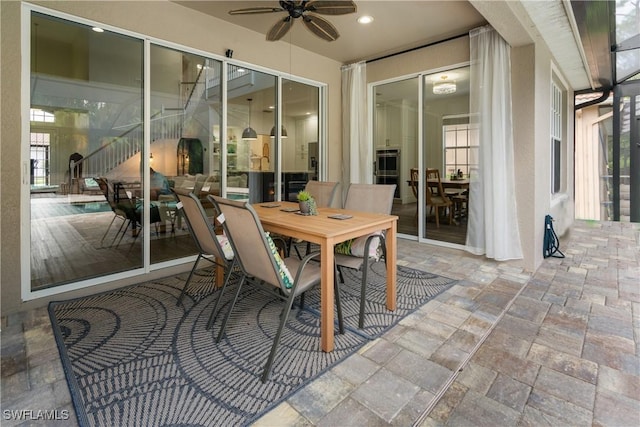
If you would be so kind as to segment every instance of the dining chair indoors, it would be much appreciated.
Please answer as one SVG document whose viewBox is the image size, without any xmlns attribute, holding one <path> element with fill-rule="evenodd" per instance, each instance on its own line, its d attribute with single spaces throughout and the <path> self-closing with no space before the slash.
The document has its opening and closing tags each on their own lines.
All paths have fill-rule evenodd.
<svg viewBox="0 0 640 427">
<path fill-rule="evenodd" d="M 257 214 L 249 203 L 234 201 L 215 196 L 208 196 L 220 214 L 222 224 L 232 246 L 237 264 L 241 272 L 241 279 L 232 302 L 223 321 L 217 337 L 217 342 L 221 341 L 234 308 L 244 285 L 248 284 L 285 302 L 278 327 L 261 378 L 263 383 L 269 379 L 284 326 L 289 316 L 294 299 L 321 283 L 321 271 L 318 263 L 309 263 L 313 259 L 319 257 L 319 252 L 312 253 L 300 260 L 293 257 L 281 258 L 269 235 L 265 233 Z M 339 297 L 336 295 L 336 302 L 340 332 L 343 331 L 341 311 Z"/>
<path fill-rule="evenodd" d="M 412 191 L 413 195 L 416 199 L 417 203 L 416 204 L 416 208 L 415 217 L 417 221 L 418 213 L 418 204 L 420 200 L 420 197 L 418 197 L 418 187 L 419 173 L 417 168 L 411 168 L 410 171 L 410 184 Z"/>
<path fill-rule="evenodd" d="M 448 213 L 449 221 L 449 225 L 451 225 L 453 220 L 453 203 L 443 190 L 440 174 L 438 169 L 426 169 L 426 201 L 427 207 L 432 209 L 435 208 L 435 215 L 436 227 L 439 228 L 440 208 L 444 208 Z"/>
<path fill-rule="evenodd" d="M 364 250 L 362 256 L 351 255 L 339 253 L 335 253 L 335 261 L 340 278 L 340 282 L 344 284 L 344 278 L 342 272 L 343 267 L 362 271 L 361 294 L 358 326 L 362 329 L 364 325 L 364 321 L 366 297 L 367 277 L 370 260 L 378 258 L 370 256 L 379 249 L 386 266 L 386 243 L 383 231 L 377 233 L 373 233 L 365 237 Z M 348 189 L 344 205 L 344 209 L 391 215 L 396 185 L 351 184 Z M 375 247 L 376 251 L 371 251 L 371 245 Z"/>
<path fill-rule="evenodd" d="M 228 282 L 232 273 L 235 261 L 234 255 L 226 236 L 216 234 L 212 224 L 209 219 L 200 201 L 193 193 L 188 190 L 173 190 L 178 202 L 176 206 L 178 211 L 178 215 L 182 215 L 193 239 L 198 251 L 198 255 L 195 261 L 179 297 L 177 301 L 176 305 L 180 305 L 183 299 L 193 275 L 198 266 L 200 260 L 206 260 L 215 265 L 221 266 L 224 270 L 224 280 L 223 289 Z M 220 292 L 209 321 L 212 321 L 217 310 L 222 292 Z"/>
</svg>

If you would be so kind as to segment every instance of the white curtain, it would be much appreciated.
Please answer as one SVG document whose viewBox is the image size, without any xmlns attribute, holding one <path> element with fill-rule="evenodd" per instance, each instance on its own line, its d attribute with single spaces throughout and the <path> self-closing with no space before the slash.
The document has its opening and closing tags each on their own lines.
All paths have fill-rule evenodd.
<svg viewBox="0 0 640 427">
<path fill-rule="evenodd" d="M 372 148 L 368 140 L 366 81 L 366 63 L 363 61 L 342 67 L 342 105 L 343 149 L 342 188 L 346 189 L 349 183 L 372 183 L 373 167 L 373 157 Z"/>
<path fill-rule="evenodd" d="M 514 177 L 510 58 L 510 47 L 490 25 L 470 31 L 471 68 L 470 95 L 470 112 L 479 129 L 478 172 L 472 171 L 469 198 L 469 217 L 466 249 L 475 254 L 484 254 L 489 258 L 499 260 L 522 259 L 522 252 L 517 219 Z"/>
</svg>

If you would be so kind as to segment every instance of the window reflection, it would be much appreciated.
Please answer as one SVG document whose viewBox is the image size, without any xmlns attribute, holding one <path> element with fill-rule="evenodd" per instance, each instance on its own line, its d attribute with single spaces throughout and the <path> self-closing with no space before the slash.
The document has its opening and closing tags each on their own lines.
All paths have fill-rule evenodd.
<svg viewBox="0 0 640 427">
<path fill-rule="evenodd" d="M 223 62 L 151 42 L 149 54 L 149 112 L 144 112 L 143 40 L 108 31 L 96 33 L 89 27 L 33 11 L 31 25 L 31 95 L 29 151 L 30 155 L 31 249 L 31 291 L 144 268 L 144 252 L 148 241 L 150 265 L 178 260 L 196 253 L 192 238 L 178 213 L 172 190 L 186 190 L 199 197 L 208 215 L 215 215 L 206 197 L 211 194 L 255 202 L 268 201 L 295 191 L 292 183 L 316 177 L 320 168 L 318 122 L 319 88 L 285 79 L 278 98 L 278 76 Z M 227 80 L 227 105 L 222 104 L 222 85 Z M 222 128 L 225 113 L 227 128 Z"/>
<path fill-rule="evenodd" d="M 269 136 L 270 129 L 275 125 L 275 112 L 276 76 L 236 66 L 230 64 L 227 100 L 227 138 L 224 144 L 220 144 L 220 150 L 225 150 L 227 161 L 226 194 L 229 199 L 246 200 L 255 203 L 275 200 L 275 167 L 274 146 Z"/>
<path fill-rule="evenodd" d="M 124 197 L 135 197 L 133 188 L 123 188 L 121 193 L 116 192 L 118 180 L 134 183 L 140 188 L 140 153 L 143 145 L 142 106 L 142 41 L 110 32 L 96 33 L 89 27 L 33 12 L 31 26 L 31 124 L 30 129 L 31 189 L 30 194 L 31 216 L 31 290 L 37 290 L 61 284 L 142 267 L 142 246 L 134 246 L 142 213 L 135 210 L 125 210 Z M 111 173 L 114 177 L 109 186 L 102 186 L 99 178 Z M 115 64 L 127 63 L 126 72 Z"/>
</svg>

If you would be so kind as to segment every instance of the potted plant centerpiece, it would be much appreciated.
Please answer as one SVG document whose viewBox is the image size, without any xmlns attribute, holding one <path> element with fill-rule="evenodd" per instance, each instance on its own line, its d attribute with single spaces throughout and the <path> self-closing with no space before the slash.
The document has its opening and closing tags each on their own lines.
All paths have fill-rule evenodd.
<svg viewBox="0 0 640 427">
<path fill-rule="evenodd" d="M 300 213 L 306 215 L 317 215 L 316 204 L 314 199 L 311 194 L 307 191 L 302 190 L 298 193 L 297 198 L 299 205 Z"/>
</svg>

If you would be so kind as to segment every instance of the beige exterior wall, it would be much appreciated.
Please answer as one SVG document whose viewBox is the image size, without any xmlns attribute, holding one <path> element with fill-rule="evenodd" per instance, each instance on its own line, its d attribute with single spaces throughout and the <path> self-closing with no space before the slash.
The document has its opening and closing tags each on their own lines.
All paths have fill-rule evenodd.
<svg viewBox="0 0 640 427">
<path fill-rule="evenodd" d="M 568 87 L 566 95 L 568 102 L 565 106 L 566 121 L 563 134 L 565 145 L 563 154 L 562 189 L 560 193 L 551 195 L 551 121 L 550 117 L 552 72 L 555 71 L 562 81 L 561 72 L 554 69 L 551 55 L 545 44 L 541 42 L 512 49 L 512 68 L 513 110 L 517 207 L 520 232 L 524 257 L 523 266 L 532 272 L 540 265 L 543 259 L 544 218 L 548 213 L 555 219 L 554 226 L 557 235 L 562 236 L 574 221 L 573 184 L 573 91 Z"/>
<path fill-rule="evenodd" d="M 381 81 L 403 75 L 408 75 L 450 66 L 454 64 L 458 64 L 468 62 L 470 57 L 469 48 L 469 37 L 462 37 L 452 41 L 438 44 L 428 47 L 367 64 L 367 79 L 368 83 Z"/>
<path fill-rule="evenodd" d="M 535 142 L 535 131 L 536 127 L 535 112 L 535 89 L 536 83 L 534 78 L 535 68 L 535 49 L 533 45 L 511 49 L 512 75 L 512 98 L 519 101 L 512 104 L 513 112 L 514 156 L 515 183 L 519 230 L 524 258 L 524 264 L 530 269 L 537 265 L 536 254 L 542 252 L 542 247 L 536 252 L 536 237 L 537 231 L 543 228 L 534 226 L 535 218 L 540 214 L 536 212 L 537 205 L 534 197 L 530 196 L 536 193 L 537 181 L 544 172 L 530 160 L 541 154 L 536 152 L 540 149 Z"/>
</svg>

